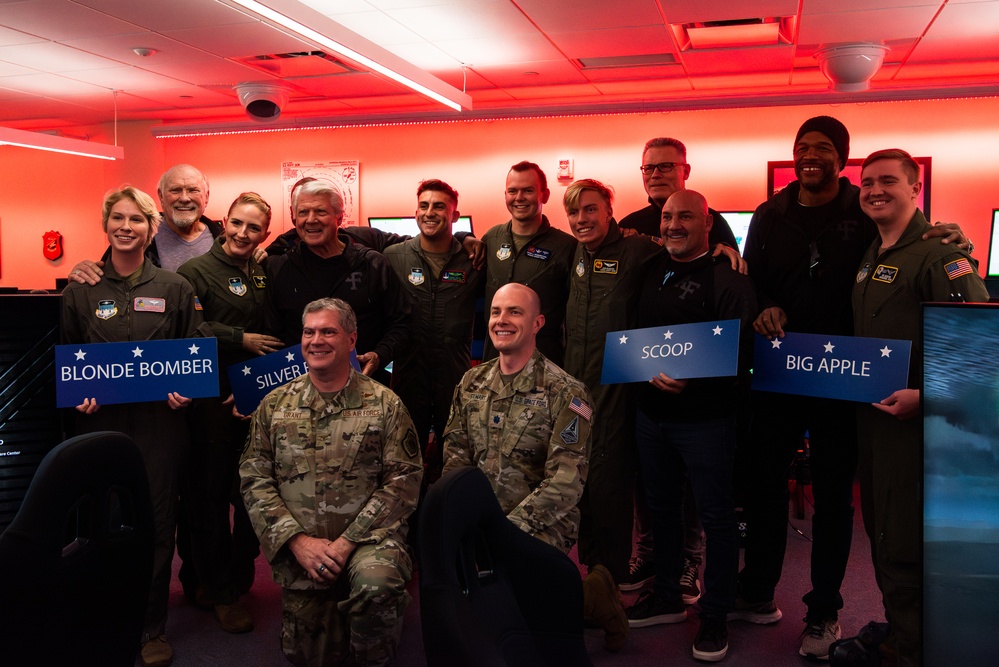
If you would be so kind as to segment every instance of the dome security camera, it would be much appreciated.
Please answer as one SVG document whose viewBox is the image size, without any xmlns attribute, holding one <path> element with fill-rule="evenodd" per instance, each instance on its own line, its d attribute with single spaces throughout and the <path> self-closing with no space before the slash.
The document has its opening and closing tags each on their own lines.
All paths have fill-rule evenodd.
<svg viewBox="0 0 999 667">
<path fill-rule="evenodd" d="M 234 86 L 241 104 L 250 118 L 259 122 L 271 122 L 277 120 L 288 101 L 288 91 L 280 85 L 265 83 L 245 83 Z"/>
</svg>

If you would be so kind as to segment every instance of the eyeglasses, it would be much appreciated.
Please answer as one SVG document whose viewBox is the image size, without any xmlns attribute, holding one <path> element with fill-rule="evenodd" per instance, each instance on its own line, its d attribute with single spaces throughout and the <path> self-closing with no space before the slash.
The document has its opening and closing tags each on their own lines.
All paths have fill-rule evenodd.
<svg viewBox="0 0 999 667">
<path fill-rule="evenodd" d="M 656 164 L 647 164 L 640 166 L 641 172 L 646 175 L 651 175 L 657 170 L 664 174 L 671 173 L 676 167 L 685 165 L 687 163 L 681 162 L 663 162 Z"/>
</svg>

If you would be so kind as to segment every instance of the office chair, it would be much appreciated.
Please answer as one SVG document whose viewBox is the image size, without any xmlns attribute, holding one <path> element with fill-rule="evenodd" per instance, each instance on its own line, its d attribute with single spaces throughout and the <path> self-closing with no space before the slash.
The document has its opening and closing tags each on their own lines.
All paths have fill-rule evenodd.
<svg viewBox="0 0 999 667">
<path fill-rule="evenodd" d="M 70 664 L 132 667 L 138 651 L 151 577 L 153 549 L 153 519 L 145 465 L 133 441 L 122 433 L 105 431 L 82 435 L 66 440 L 48 453 L 39 466 L 17 515 L 0 537 L 0 651 L 4 664 L 45 666 Z"/>
<path fill-rule="evenodd" d="M 582 587 L 578 569 L 563 552 L 521 531 L 506 518 L 485 475 L 478 468 L 468 467 L 451 471 L 430 487 L 422 506 L 419 523 L 421 624 L 427 660 L 430 667 L 495 667 L 510 666 L 525 667 L 591 665 L 583 640 Z"/>
</svg>

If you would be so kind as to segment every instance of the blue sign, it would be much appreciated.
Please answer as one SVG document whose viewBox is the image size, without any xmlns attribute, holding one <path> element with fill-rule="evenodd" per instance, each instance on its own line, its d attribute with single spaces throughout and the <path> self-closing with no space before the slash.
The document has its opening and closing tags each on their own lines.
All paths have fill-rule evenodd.
<svg viewBox="0 0 999 667">
<path fill-rule="evenodd" d="M 649 381 L 661 372 L 674 379 L 735 376 L 737 372 L 740 323 L 737 319 L 720 321 L 664 326 L 607 333 L 601 383 L 606 384 Z"/>
<path fill-rule="evenodd" d="M 175 392 L 190 399 L 219 396 L 217 349 L 216 338 L 183 339 L 138 341 L 55 346 L 56 388 L 57 407 L 76 407 L 87 398 L 96 399 L 98 405 L 166 401 L 168 393 Z"/>
<path fill-rule="evenodd" d="M 276 352 L 233 365 L 227 368 L 237 411 L 243 415 L 249 415 L 253 413 L 263 398 L 274 389 L 308 372 L 308 367 L 302 356 L 301 345 L 295 345 Z M 360 371 L 355 350 L 351 350 L 350 361 L 355 370 Z"/>
<path fill-rule="evenodd" d="M 869 403 L 879 402 L 894 392 L 907 386 L 911 342 L 906 340 L 882 339 L 797 333 L 786 333 L 785 337 L 772 339 L 756 334 L 754 345 L 754 361 L 752 389 L 758 390 Z"/>
</svg>

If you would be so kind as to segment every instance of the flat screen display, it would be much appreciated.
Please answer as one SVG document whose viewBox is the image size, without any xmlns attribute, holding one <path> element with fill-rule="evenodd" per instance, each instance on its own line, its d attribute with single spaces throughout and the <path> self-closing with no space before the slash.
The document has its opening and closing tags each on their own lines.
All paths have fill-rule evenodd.
<svg viewBox="0 0 999 667">
<path fill-rule="evenodd" d="M 990 240 L 987 275 L 990 277 L 999 277 L 999 209 L 993 209 L 990 233 Z"/>
<path fill-rule="evenodd" d="M 415 236 L 419 234 L 419 229 L 414 217 L 368 217 L 369 226 L 390 233 L 408 236 Z M 452 233 L 473 231 L 471 216 L 461 216 L 452 226 Z"/>
<path fill-rule="evenodd" d="M 999 617 L 999 369 L 993 359 L 999 344 L 999 304 L 925 304 L 923 311 L 924 358 L 923 414 L 924 426 L 924 610 L 924 665 L 993 665 L 999 652 L 999 634 L 995 630 L 995 619 Z"/>
<path fill-rule="evenodd" d="M 753 215 L 754 211 L 718 211 L 726 220 L 736 238 L 739 248 L 740 255 L 744 253 L 745 247 L 746 237 L 748 233 L 749 225 Z"/>
</svg>

